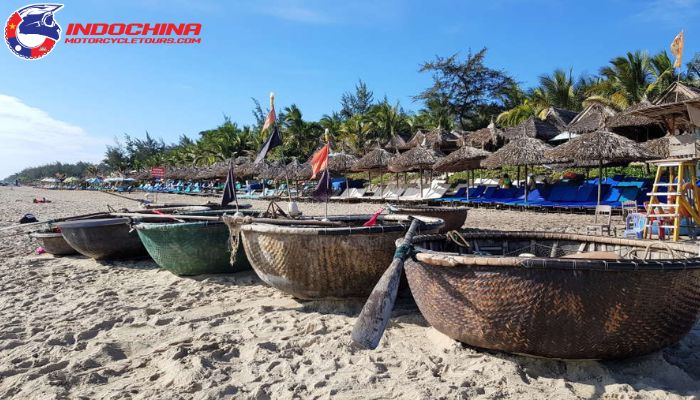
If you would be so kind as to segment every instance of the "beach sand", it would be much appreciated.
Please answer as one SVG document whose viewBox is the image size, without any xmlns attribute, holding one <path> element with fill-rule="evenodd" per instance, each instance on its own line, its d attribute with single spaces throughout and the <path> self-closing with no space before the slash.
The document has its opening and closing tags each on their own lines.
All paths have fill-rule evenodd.
<svg viewBox="0 0 700 400">
<path fill-rule="evenodd" d="M 700 392 L 700 324 L 677 345 L 643 357 L 611 362 L 546 360 L 478 350 L 453 341 L 430 327 L 410 299 L 400 299 L 384 338 L 376 351 L 358 350 L 349 345 L 351 328 L 363 304 L 358 302 L 299 301 L 262 283 L 253 272 L 181 278 L 160 269 L 151 261 L 98 262 L 81 256 L 58 258 L 33 253 L 36 246 L 26 235 L 0 238 L 0 398 L 37 399 L 85 398 L 184 399 L 235 398 L 252 399 L 332 398 L 347 399 L 368 398 L 445 399 L 468 398 L 584 398 L 637 399 L 696 398 Z M 0 187 L 0 227 L 16 223 L 23 214 L 31 212 L 41 220 L 105 210 L 107 206 L 137 208 L 135 202 L 95 192 Z M 534 229 L 578 231 L 593 219 L 589 216 L 471 209 L 467 226 L 515 230 Z M 372 213 L 382 206 L 376 204 L 330 205 L 331 213 Z M 159 194 L 158 202 L 204 202 L 201 198 Z M 322 214 L 322 204 L 299 204 L 305 214 Z M 50 204 L 31 204 L 35 196 L 50 198 Z M 268 203 L 252 202 L 257 209 Z"/>
</svg>

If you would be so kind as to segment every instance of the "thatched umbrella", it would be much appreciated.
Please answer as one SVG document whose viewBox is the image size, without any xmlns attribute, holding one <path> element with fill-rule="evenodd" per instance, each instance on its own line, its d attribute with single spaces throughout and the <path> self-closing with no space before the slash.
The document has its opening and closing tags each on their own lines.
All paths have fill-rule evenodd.
<svg viewBox="0 0 700 400">
<path fill-rule="evenodd" d="M 462 171 L 479 167 L 481 160 L 492 154 L 485 150 L 478 149 L 470 146 L 464 145 L 457 150 L 438 160 L 432 167 L 433 170 L 441 172 L 455 172 Z"/>
<path fill-rule="evenodd" d="M 352 170 L 353 166 L 359 160 L 356 156 L 346 153 L 338 152 L 329 155 L 328 168 L 331 172 L 339 173 L 344 174 L 346 186 L 345 187 L 346 191 L 349 187 L 348 179 L 346 173 Z"/>
<path fill-rule="evenodd" d="M 371 185 L 371 171 L 378 170 L 380 174 L 387 169 L 389 160 L 392 158 L 392 154 L 385 150 L 380 148 L 377 148 L 369 152 L 355 163 L 352 168 L 353 171 L 367 171 L 369 179 Z M 384 182 L 380 182 L 380 195 L 383 194 L 383 189 L 381 186 Z"/>
<path fill-rule="evenodd" d="M 492 169 L 504 166 L 524 166 L 525 170 L 526 182 L 527 180 L 527 168 L 530 166 L 546 164 L 548 160 L 544 155 L 553 148 L 541 140 L 526 136 L 513 140 L 503 147 L 481 162 L 481 166 Z M 527 204 L 528 191 L 527 181 L 525 188 L 525 204 Z"/>
<path fill-rule="evenodd" d="M 442 158 L 444 154 L 437 150 L 431 147 L 417 146 L 406 152 L 392 158 L 389 162 L 389 170 L 396 172 L 420 171 L 420 183 L 421 199 L 423 194 L 423 172 L 426 168 L 432 171 L 432 166 Z"/>
<path fill-rule="evenodd" d="M 545 157 L 561 162 L 572 162 L 578 160 L 593 160 L 598 161 L 599 172 L 598 187 L 598 198 L 597 203 L 600 205 L 601 195 L 602 168 L 604 163 L 615 163 L 637 161 L 642 161 L 655 158 L 653 154 L 639 144 L 620 135 L 607 131 L 598 131 L 585 133 L 547 152 Z"/>
<path fill-rule="evenodd" d="M 462 147 L 437 161 L 432 167 L 434 171 L 443 172 L 455 172 L 479 168 L 480 164 L 480 161 L 488 157 L 491 153 L 485 150 L 475 148 L 464 144 Z M 469 190 L 467 190 L 467 201 L 469 198 Z M 467 176 L 467 182 L 469 185 L 469 176 Z"/>
<path fill-rule="evenodd" d="M 306 180 L 310 179 L 312 172 L 311 167 L 309 163 L 299 163 L 297 159 L 293 158 L 291 162 L 287 163 L 284 167 L 278 169 L 278 174 L 276 179 L 281 180 L 285 180 L 289 186 L 289 180 L 294 181 L 297 192 L 297 196 L 299 196 L 298 183 L 301 180 Z M 291 192 L 289 192 L 290 198 L 291 196 Z"/>
</svg>

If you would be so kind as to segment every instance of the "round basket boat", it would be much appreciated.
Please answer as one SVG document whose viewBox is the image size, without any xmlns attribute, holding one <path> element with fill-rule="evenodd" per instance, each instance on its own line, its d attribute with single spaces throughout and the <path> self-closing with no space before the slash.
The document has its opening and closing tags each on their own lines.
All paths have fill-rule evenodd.
<svg viewBox="0 0 700 400">
<path fill-rule="evenodd" d="M 274 287 L 301 299 L 366 297 L 391 262 L 395 250 L 393 241 L 402 236 L 410 224 L 409 216 L 399 215 L 385 215 L 379 217 L 375 226 L 365 227 L 361 225 L 370 219 L 371 215 L 354 215 L 350 216 L 335 216 L 328 218 L 345 226 L 338 227 L 308 226 L 284 226 L 265 223 L 255 223 L 244 225 L 233 224 L 229 217 L 223 217 L 231 232 L 231 242 L 237 241 L 239 236 L 252 267 L 263 281 Z M 421 227 L 424 233 L 436 232 L 443 224 L 443 220 L 427 217 L 420 217 L 426 223 Z"/>
<path fill-rule="evenodd" d="M 37 241 L 46 252 L 55 256 L 59 256 L 76 254 L 77 252 L 74 248 L 69 245 L 63 237 L 60 231 L 48 230 L 46 231 L 34 232 L 29 235 Z"/>
<path fill-rule="evenodd" d="M 413 244 L 419 252 L 414 259 L 406 261 L 406 272 L 411 290 L 422 314 L 433 327 L 452 338 L 476 347 L 535 356 L 568 359 L 605 359 L 626 357 L 649 353 L 679 341 L 696 323 L 700 314 L 700 260 L 697 246 L 641 240 L 545 232 L 467 232 L 458 237 L 451 235 L 424 235 L 414 237 Z"/>
<path fill-rule="evenodd" d="M 391 206 L 390 209 L 392 213 L 406 215 L 418 215 L 439 218 L 445 221 L 445 225 L 440 231 L 441 234 L 449 231 L 461 229 L 467 219 L 468 207 L 445 207 L 423 206 Z"/>
<path fill-rule="evenodd" d="M 135 227 L 141 240 L 149 254 L 160 267 L 180 276 L 236 272 L 246 269 L 250 269 L 250 264 L 241 245 L 235 247 L 235 257 L 231 257 L 231 248 L 229 242 L 229 230 L 223 222 L 185 222 L 183 223 L 138 223 Z M 196 213 L 208 215 L 217 213 Z"/>
<path fill-rule="evenodd" d="M 131 230 L 130 218 L 105 218 L 103 219 L 90 219 L 64 222 L 57 224 L 61 231 L 64 238 L 68 244 L 81 254 L 98 260 L 109 259 L 121 259 L 141 257 L 148 255 L 136 232 Z"/>
</svg>

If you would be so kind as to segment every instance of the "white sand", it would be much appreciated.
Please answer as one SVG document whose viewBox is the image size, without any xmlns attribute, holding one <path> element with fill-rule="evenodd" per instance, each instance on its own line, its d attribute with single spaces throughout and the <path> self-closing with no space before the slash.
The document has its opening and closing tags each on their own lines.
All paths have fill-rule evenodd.
<svg viewBox="0 0 700 400">
<path fill-rule="evenodd" d="M 23 236 L 0 239 L 0 398 L 38 399 L 65 398 L 152 398 L 163 399 L 190 398 L 338 398 L 345 399 L 368 398 L 448 399 L 461 398 L 695 398 L 700 392 L 700 325 L 679 344 L 647 356 L 615 362 L 568 362 L 536 359 L 475 350 L 450 339 L 429 327 L 412 302 L 401 298 L 384 339 L 376 351 L 356 350 L 349 346 L 350 330 L 362 304 L 324 301 L 300 302 L 263 284 L 253 272 L 182 279 L 158 269 L 152 261 L 99 263 L 84 257 L 55 258 L 31 253 L 36 246 Z M 136 203 L 99 193 L 0 187 L 0 227 L 16 222 L 27 211 L 42 219 L 106 210 L 106 205 L 135 208 Z M 578 229 L 591 221 L 591 216 L 472 210 L 468 220 L 470 226 L 510 229 Z M 379 204 L 345 206 L 331 205 L 332 213 L 373 212 Z M 322 213 L 322 205 L 300 204 L 305 214 Z M 159 201 L 202 201 L 188 197 L 160 195 Z M 47 196 L 52 204 L 31 204 L 33 196 Z"/>
</svg>

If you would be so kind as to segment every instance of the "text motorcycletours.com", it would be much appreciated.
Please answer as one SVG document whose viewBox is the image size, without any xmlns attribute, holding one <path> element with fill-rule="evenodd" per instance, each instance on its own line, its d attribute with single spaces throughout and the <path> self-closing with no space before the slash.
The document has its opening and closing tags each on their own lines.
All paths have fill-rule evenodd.
<svg viewBox="0 0 700 400">
<path fill-rule="evenodd" d="M 64 43 L 69 44 L 197 44 L 201 43 L 200 35 L 202 26 L 198 23 L 179 24 L 165 23 L 148 24 L 134 23 L 129 24 L 117 23 L 108 24 L 104 23 L 89 23 L 85 24 L 75 23 L 70 23 L 65 34 Z"/>
</svg>

